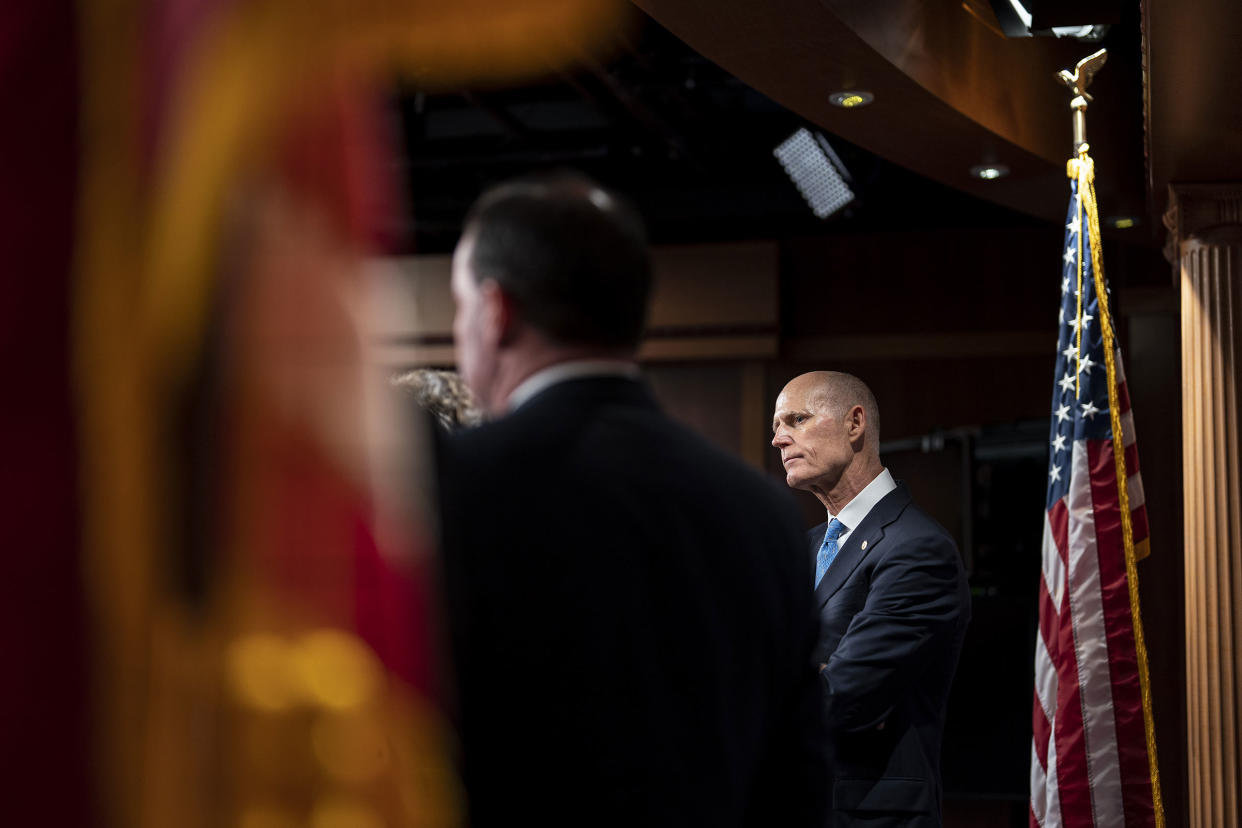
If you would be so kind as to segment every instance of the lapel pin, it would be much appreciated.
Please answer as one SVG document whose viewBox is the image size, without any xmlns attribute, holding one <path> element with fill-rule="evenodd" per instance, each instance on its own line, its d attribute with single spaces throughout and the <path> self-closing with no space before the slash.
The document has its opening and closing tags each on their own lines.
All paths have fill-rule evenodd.
<svg viewBox="0 0 1242 828">
<path fill-rule="evenodd" d="M 866 550 L 868 543 L 865 539 L 861 544 L 861 550 Z"/>
</svg>

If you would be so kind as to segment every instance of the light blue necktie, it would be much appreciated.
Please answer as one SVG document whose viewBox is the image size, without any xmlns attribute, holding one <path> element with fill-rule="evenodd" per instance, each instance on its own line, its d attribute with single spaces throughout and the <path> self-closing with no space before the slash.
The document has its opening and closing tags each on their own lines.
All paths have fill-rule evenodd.
<svg viewBox="0 0 1242 828">
<path fill-rule="evenodd" d="M 839 552 L 838 542 L 839 538 L 846 528 L 838 519 L 833 518 L 828 525 L 826 534 L 817 556 L 816 567 L 815 585 L 817 589 L 828 568 Z"/>
</svg>

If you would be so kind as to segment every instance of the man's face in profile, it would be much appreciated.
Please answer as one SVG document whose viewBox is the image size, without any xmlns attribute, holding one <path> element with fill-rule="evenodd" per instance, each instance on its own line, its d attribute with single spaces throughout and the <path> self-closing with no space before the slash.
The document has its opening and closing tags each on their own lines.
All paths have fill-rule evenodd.
<svg viewBox="0 0 1242 828">
<path fill-rule="evenodd" d="M 825 399 L 816 386 L 799 377 L 785 387 L 778 398 L 774 415 L 772 445 L 780 450 L 787 483 L 791 488 L 806 490 L 817 488 L 831 490 L 841 478 L 854 456 L 847 428 L 841 418 L 833 416 Z"/>
<path fill-rule="evenodd" d="M 453 256 L 451 286 L 456 308 L 453 326 L 453 332 L 459 373 L 485 410 L 493 413 L 495 401 L 491 399 L 491 381 L 495 374 L 498 336 L 492 323 L 494 314 L 489 312 L 489 298 L 476 279 L 471 261 L 473 245 L 473 238 L 467 234 L 458 245 Z"/>
</svg>

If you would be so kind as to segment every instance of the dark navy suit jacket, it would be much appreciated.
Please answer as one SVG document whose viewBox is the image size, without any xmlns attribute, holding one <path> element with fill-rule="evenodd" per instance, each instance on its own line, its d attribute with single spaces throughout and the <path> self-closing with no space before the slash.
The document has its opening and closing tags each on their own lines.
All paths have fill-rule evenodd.
<svg viewBox="0 0 1242 828">
<path fill-rule="evenodd" d="M 466 786 L 473 828 L 496 826 L 793 826 L 822 827 L 827 795 L 818 677 L 812 657 L 818 626 L 798 515 L 789 494 L 662 414 L 642 383 L 619 377 L 559 382 L 496 422 L 456 436 L 446 446 L 442 496 L 448 608 L 458 685 Z"/>
<path fill-rule="evenodd" d="M 898 485 L 853 529 L 815 592 L 822 625 L 815 659 L 824 666 L 820 674 L 828 731 L 833 826 L 939 826 L 941 822 L 941 785 L 939 763 L 947 700 L 970 613 L 969 591 L 957 547 L 947 532 L 913 503 L 905 485 Z M 827 526 L 822 524 L 809 532 L 812 560 L 817 553 Z"/>
</svg>

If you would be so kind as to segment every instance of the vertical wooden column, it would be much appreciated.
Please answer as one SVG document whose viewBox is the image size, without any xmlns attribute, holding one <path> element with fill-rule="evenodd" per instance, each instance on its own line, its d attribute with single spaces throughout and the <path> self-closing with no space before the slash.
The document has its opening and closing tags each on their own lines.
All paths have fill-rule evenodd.
<svg viewBox="0 0 1242 828">
<path fill-rule="evenodd" d="M 1170 188 L 1170 209 L 1165 219 L 1170 231 L 1169 252 L 1180 284 L 1182 323 L 1184 535 L 1185 542 L 1187 735 L 1189 824 L 1192 828 L 1238 828 L 1242 823 L 1242 592 L 1242 483 L 1240 479 L 1239 391 L 1242 386 L 1242 184 L 1223 185 L 1175 185 Z"/>
</svg>

